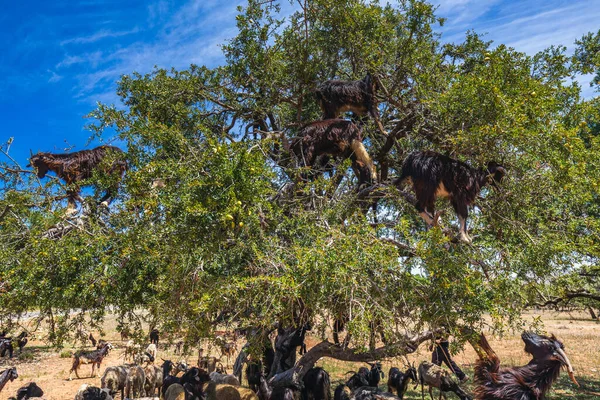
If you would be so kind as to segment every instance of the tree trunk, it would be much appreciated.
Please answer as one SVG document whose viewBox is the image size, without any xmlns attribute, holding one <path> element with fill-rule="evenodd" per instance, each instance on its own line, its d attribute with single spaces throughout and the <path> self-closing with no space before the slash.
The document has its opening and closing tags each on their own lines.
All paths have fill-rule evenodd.
<svg viewBox="0 0 600 400">
<path fill-rule="evenodd" d="M 317 361 L 323 357 L 328 357 L 343 361 L 362 362 L 376 361 L 385 358 L 395 357 L 413 353 L 424 341 L 432 339 L 443 331 L 441 328 L 433 331 L 426 331 L 411 337 L 406 336 L 399 341 L 376 349 L 366 353 L 360 353 L 354 349 L 346 348 L 327 341 L 321 342 L 312 348 L 298 361 L 294 367 L 274 375 L 269 381 L 270 387 L 302 387 L 302 380 L 304 376 L 314 365 Z"/>
<path fill-rule="evenodd" d="M 589 306 L 588 309 L 592 319 L 594 320 L 598 320 L 598 318 L 597 314 L 596 314 L 591 306 Z"/>
</svg>

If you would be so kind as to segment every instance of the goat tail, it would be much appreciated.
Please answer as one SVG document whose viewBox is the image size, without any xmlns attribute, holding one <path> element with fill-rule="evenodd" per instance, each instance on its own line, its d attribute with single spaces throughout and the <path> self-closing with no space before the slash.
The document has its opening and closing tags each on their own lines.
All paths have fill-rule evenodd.
<svg viewBox="0 0 600 400">
<path fill-rule="evenodd" d="M 362 162 L 369 170 L 373 182 L 377 182 L 377 175 L 375 166 L 372 159 L 368 153 L 364 145 L 360 140 L 354 139 L 351 144 L 351 148 L 355 155 L 358 161 Z"/>
</svg>

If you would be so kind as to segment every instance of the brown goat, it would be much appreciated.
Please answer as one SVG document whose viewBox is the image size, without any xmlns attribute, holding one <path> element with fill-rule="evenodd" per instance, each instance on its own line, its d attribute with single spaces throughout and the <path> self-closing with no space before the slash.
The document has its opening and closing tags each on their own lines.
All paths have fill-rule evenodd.
<svg viewBox="0 0 600 400">
<path fill-rule="evenodd" d="M 75 209 L 77 200 L 81 202 L 79 183 L 92 177 L 95 171 L 102 167 L 101 173 L 111 175 L 117 173 L 121 179 L 127 168 L 127 162 L 122 158 L 123 151 L 117 147 L 104 145 L 90 150 L 84 150 L 71 153 L 56 154 L 44 152 L 33 155 L 30 159 L 29 167 L 33 166 L 37 171 L 37 175 L 40 179 L 45 177 L 48 171 L 52 171 L 69 186 L 67 193 L 69 208 L 71 210 Z M 117 188 L 114 186 L 106 189 L 105 195 L 101 198 L 99 202 L 108 205 L 115 193 Z M 111 154 L 117 157 L 110 165 L 103 166 L 102 163 L 105 158 Z"/>
<path fill-rule="evenodd" d="M 376 94 L 378 87 L 377 81 L 368 73 L 362 80 L 352 81 L 334 80 L 330 80 L 323 83 L 316 89 L 315 93 L 320 107 L 323 112 L 323 119 L 333 119 L 338 117 L 340 113 L 347 111 L 351 111 L 359 115 L 369 114 L 374 119 L 381 133 L 387 136 L 387 134 L 381 123 L 378 108 L 378 104 Z"/>
<path fill-rule="evenodd" d="M 350 158 L 352 162 L 352 167 L 359 180 L 359 184 L 367 183 L 371 184 L 375 182 L 377 178 L 375 167 L 372 160 L 362 142 L 362 134 L 360 128 L 350 121 L 339 119 L 331 119 L 322 121 L 313 122 L 302 129 L 299 137 L 293 139 L 290 146 L 298 161 L 301 166 L 314 167 L 319 156 L 324 155 L 343 158 Z"/>
<path fill-rule="evenodd" d="M 100 377 L 99 376 L 99 371 L 101 364 L 103 360 L 107 355 L 112 346 L 110 343 L 106 343 L 106 344 L 102 349 L 91 351 L 80 351 L 76 352 L 73 356 L 73 362 L 72 367 L 69 374 L 69 380 L 71 380 L 72 373 L 74 372 L 78 379 L 80 378 L 78 374 L 78 370 L 81 365 L 86 364 L 92 364 L 92 369 L 91 376 L 94 376 L 94 371 L 96 371 L 96 376 Z"/>
<path fill-rule="evenodd" d="M 558 376 L 562 367 L 566 367 L 569 376 L 575 385 L 579 386 L 574 375 L 574 371 L 566 354 L 562 343 L 553 335 L 549 337 L 529 332 L 524 332 L 521 337 L 525 344 L 525 351 L 533 356 L 532 360 L 527 365 L 519 367 L 500 368 L 500 360 L 489 344 L 484 335 L 480 334 L 477 342 L 471 342 L 479 357 L 477 361 L 474 374 L 476 386 L 474 390 L 475 399 L 517 400 L 542 400 Z"/>
</svg>

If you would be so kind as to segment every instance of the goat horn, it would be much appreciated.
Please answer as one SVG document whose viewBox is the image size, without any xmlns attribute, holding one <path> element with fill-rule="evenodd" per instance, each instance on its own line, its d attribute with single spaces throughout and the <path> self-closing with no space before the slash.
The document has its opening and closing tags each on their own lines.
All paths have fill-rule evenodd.
<svg viewBox="0 0 600 400">
<path fill-rule="evenodd" d="M 572 382 L 578 387 L 580 387 L 575 377 L 573 368 L 566 354 L 563 350 L 559 348 L 557 351 L 562 358 L 565 363 L 567 368 L 568 374 Z"/>
</svg>

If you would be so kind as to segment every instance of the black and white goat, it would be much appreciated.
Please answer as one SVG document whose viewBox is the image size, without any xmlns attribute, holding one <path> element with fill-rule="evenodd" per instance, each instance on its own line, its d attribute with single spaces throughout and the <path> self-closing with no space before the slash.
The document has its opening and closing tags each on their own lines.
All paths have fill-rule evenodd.
<svg viewBox="0 0 600 400">
<path fill-rule="evenodd" d="M 438 153 L 431 151 L 418 151 L 410 154 L 403 162 L 401 176 L 393 182 L 399 186 L 406 178 L 411 180 L 417 199 L 416 207 L 422 217 L 429 226 L 436 226 L 439 215 L 435 215 L 435 200 L 439 197 L 444 197 L 449 199 L 459 219 L 460 227 L 460 240 L 470 243 L 471 239 L 467 233 L 468 206 L 472 205 L 483 187 L 488 184 L 496 185 L 500 183 L 506 172 L 504 167 L 495 162 L 489 162 L 487 168 L 475 169 L 467 164 Z"/>
<path fill-rule="evenodd" d="M 39 398 L 43 396 L 44 392 L 35 382 L 30 382 L 29 384 L 18 389 L 16 395 L 16 400 L 26 400 L 32 398 Z"/>
</svg>

